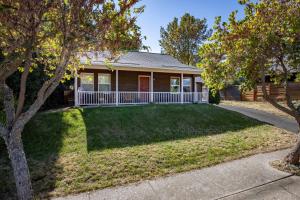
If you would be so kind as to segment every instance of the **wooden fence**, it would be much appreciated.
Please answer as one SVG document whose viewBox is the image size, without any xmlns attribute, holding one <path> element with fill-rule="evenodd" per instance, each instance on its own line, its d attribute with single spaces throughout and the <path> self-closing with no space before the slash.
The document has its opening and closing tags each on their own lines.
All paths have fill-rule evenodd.
<svg viewBox="0 0 300 200">
<path fill-rule="evenodd" d="M 242 97 L 239 86 L 237 85 L 231 85 L 229 86 L 228 86 L 224 89 L 220 91 L 220 95 L 222 100 L 239 101 L 241 100 L 241 95 Z"/>
<path fill-rule="evenodd" d="M 243 92 L 241 96 L 242 101 L 263 101 L 263 96 L 262 87 L 260 84 L 256 89 L 249 91 Z M 273 84 L 268 84 L 266 88 L 269 95 L 274 98 L 278 101 L 281 101 L 285 99 L 285 94 L 284 89 L 282 86 L 278 86 Z M 289 88 L 291 96 L 293 100 L 300 100 L 300 83 L 298 82 L 296 83 L 289 83 Z"/>
</svg>

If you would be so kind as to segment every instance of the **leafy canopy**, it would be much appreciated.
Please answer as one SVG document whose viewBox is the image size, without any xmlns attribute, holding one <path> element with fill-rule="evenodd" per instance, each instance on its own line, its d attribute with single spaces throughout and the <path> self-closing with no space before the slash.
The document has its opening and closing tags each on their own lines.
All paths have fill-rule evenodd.
<svg viewBox="0 0 300 200">
<path fill-rule="evenodd" d="M 187 13 L 181 17 L 180 22 L 177 17 L 173 19 L 173 21 L 168 24 L 166 29 L 161 26 L 161 37 L 160 44 L 162 48 L 162 52 L 166 53 L 176 58 L 183 63 L 190 65 L 194 65 L 198 60 L 197 52 L 199 47 L 203 42 L 205 40 L 209 37 L 211 31 L 207 28 L 206 19 L 198 19 L 191 15 Z"/>
<path fill-rule="evenodd" d="M 30 63 L 30 70 L 42 65 L 44 66 L 50 77 L 54 75 L 55 70 L 61 60 L 61 56 L 65 49 L 69 49 L 70 55 L 70 59 L 68 59 L 68 69 L 78 65 L 78 53 L 82 52 L 99 50 L 101 51 L 108 50 L 114 53 L 120 50 L 137 49 L 142 48 L 140 28 L 135 24 L 136 18 L 135 14 L 143 12 L 144 7 L 137 8 L 133 9 L 132 6 L 139 0 L 117 1 L 109 0 L 103 1 L 95 0 L 89 1 L 69 0 L 47 0 L 37 1 L 33 0 L 23 1 L 0 0 L 0 49 L 4 58 L 1 62 L 0 79 L 4 80 L 17 70 L 23 73 L 25 62 Z"/>
<path fill-rule="evenodd" d="M 134 23 L 139 13 L 143 12 L 144 7 L 133 8 L 133 5 L 139 0 L 130 0 L 126 1 L 122 0 L 116 1 L 111 0 L 101 1 L 97 0 L 87 1 L 71 0 L 73 1 L 54 0 L 46 0 L 38 1 L 32 0 L 22 1 L 0 0 L 0 52 L 1 56 L 0 65 L 0 84 L 9 78 L 18 81 L 19 85 L 8 85 L 13 89 L 16 99 L 19 93 L 21 93 L 20 88 L 27 87 L 27 100 L 31 99 L 27 104 L 32 103 L 38 92 L 38 90 L 48 79 L 52 79 L 56 83 L 61 79 L 59 74 L 63 73 L 63 78 L 70 79 L 74 71 L 81 67 L 79 60 L 79 55 L 89 51 L 110 51 L 114 55 L 121 50 L 134 50 L 142 48 L 140 28 Z M 34 76 L 33 71 L 37 71 L 42 75 L 38 85 L 33 92 L 30 81 L 26 83 L 28 77 Z M 22 74 L 25 81 L 21 82 L 18 74 Z"/>
<path fill-rule="evenodd" d="M 26 93 L 26 105 L 30 105 L 36 97 L 39 87 L 48 79 L 55 76 L 55 71 L 61 59 L 61 54 L 64 48 L 68 48 L 72 52 L 70 58 L 66 67 L 63 81 L 68 80 L 72 77 L 73 71 L 81 67 L 78 58 L 78 53 L 83 53 L 87 51 L 101 50 L 109 50 L 115 53 L 120 50 L 138 50 L 142 47 L 140 27 L 136 25 L 135 20 L 138 14 L 143 12 L 144 7 L 130 8 L 136 1 L 116 1 L 49 1 L 45 0 L 41 1 L 20 1 L 0 0 L 0 4 L 3 8 L 0 11 L 0 39 L 2 42 L 0 45 L 0 62 L 1 68 L 0 73 L 3 73 L 0 79 L 6 79 L 9 75 L 9 81 L 6 81 L 17 97 L 20 89 L 20 75 L 25 71 L 26 65 L 30 65 L 29 69 L 30 73 L 27 80 Z M 5 72 L 7 70 L 12 72 Z"/>
<path fill-rule="evenodd" d="M 198 65 L 204 70 L 202 75 L 207 85 L 214 90 L 222 89 L 227 83 L 234 79 L 241 79 L 243 87 L 249 89 L 253 87 L 264 79 L 265 75 L 271 75 L 275 84 L 285 84 L 290 76 L 297 71 L 299 71 L 300 61 L 300 0 L 262 0 L 257 3 L 245 0 L 239 2 L 245 5 L 245 18 L 238 20 L 236 17 L 237 11 L 232 12 L 229 18 L 228 22 L 221 22 L 221 17 L 216 18 L 213 35 L 205 45 L 200 49 L 199 54 L 202 59 Z"/>
</svg>

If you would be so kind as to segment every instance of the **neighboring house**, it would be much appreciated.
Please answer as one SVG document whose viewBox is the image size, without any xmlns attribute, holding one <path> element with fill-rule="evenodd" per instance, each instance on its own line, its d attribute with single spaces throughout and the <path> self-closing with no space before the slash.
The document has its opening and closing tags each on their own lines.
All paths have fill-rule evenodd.
<svg viewBox="0 0 300 200">
<path fill-rule="evenodd" d="M 203 85 L 199 69 L 195 67 L 182 64 L 177 60 L 169 55 L 141 52 L 129 52 L 122 55 L 115 61 L 111 63 L 108 68 L 104 54 L 89 53 L 88 57 L 82 57 L 81 62 L 85 64 L 85 68 L 78 72 L 78 77 L 75 78 L 75 105 L 108 105 L 131 104 L 164 103 L 195 103 L 208 102 L 208 91 Z"/>
</svg>

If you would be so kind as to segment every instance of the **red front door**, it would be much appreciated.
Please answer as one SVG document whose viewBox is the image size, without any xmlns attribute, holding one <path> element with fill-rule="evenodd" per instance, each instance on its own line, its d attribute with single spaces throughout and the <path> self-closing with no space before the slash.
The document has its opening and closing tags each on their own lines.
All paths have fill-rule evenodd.
<svg viewBox="0 0 300 200">
<path fill-rule="evenodd" d="M 150 90 L 150 77 L 142 76 L 140 76 L 139 79 L 139 91 L 142 92 L 149 92 Z"/>
</svg>

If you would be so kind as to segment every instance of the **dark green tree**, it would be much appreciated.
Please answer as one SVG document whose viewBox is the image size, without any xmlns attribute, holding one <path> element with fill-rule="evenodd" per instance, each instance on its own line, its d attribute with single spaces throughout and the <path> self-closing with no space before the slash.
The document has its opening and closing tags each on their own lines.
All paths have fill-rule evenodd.
<svg viewBox="0 0 300 200">
<path fill-rule="evenodd" d="M 159 41 L 162 48 L 162 52 L 170 55 L 176 58 L 183 63 L 189 65 L 193 65 L 199 61 L 199 58 L 197 54 L 199 46 L 211 35 L 211 30 L 207 26 L 207 19 L 198 19 L 188 13 L 186 13 L 181 17 L 180 21 L 175 17 L 172 22 L 169 23 L 166 28 L 161 27 L 161 40 Z"/>
</svg>

